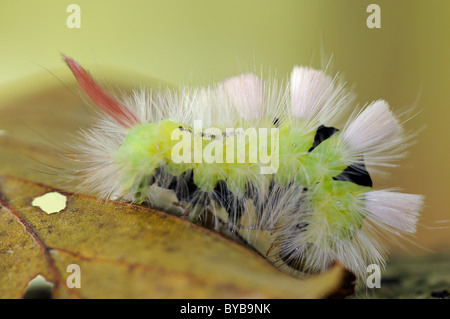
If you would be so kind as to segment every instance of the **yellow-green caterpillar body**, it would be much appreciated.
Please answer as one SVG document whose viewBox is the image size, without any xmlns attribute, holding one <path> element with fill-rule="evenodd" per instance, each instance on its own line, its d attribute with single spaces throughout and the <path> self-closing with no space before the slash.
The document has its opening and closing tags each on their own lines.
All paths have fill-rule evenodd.
<svg viewBox="0 0 450 319">
<path fill-rule="evenodd" d="M 77 146 L 80 166 L 76 173 L 79 187 L 106 198 L 118 198 L 122 200 L 162 208 L 189 220 L 200 223 L 210 215 L 227 225 L 228 230 L 245 236 L 256 231 L 265 232 L 270 241 L 261 252 L 273 256 L 272 260 L 294 269 L 311 273 L 323 271 L 334 261 L 339 261 L 360 277 L 364 275 L 369 264 L 384 265 L 386 252 L 377 235 L 384 232 L 398 235 L 415 233 L 419 213 L 423 204 L 423 196 L 373 188 L 369 168 L 388 166 L 402 154 L 406 139 L 400 124 L 384 100 L 375 101 L 351 116 L 344 127 L 336 128 L 351 106 L 352 99 L 344 84 L 320 71 L 305 67 L 295 67 L 287 84 L 263 81 L 255 74 L 244 74 L 207 87 L 136 92 L 120 101 L 104 91 L 76 61 L 63 57 L 84 90 L 106 115 L 82 135 L 83 142 Z M 162 195 L 170 191 L 169 198 Z"/>
</svg>

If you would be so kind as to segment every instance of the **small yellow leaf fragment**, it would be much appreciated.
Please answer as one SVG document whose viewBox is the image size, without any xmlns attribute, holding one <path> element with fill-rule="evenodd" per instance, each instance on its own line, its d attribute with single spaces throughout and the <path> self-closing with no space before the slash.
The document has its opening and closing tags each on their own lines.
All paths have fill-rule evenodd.
<svg viewBox="0 0 450 319">
<path fill-rule="evenodd" d="M 39 197 L 37 197 L 33 200 L 32 205 L 38 207 L 48 214 L 51 214 L 59 212 L 65 208 L 67 199 L 66 196 L 63 195 L 57 192 L 51 192 L 46 194 Z"/>
</svg>

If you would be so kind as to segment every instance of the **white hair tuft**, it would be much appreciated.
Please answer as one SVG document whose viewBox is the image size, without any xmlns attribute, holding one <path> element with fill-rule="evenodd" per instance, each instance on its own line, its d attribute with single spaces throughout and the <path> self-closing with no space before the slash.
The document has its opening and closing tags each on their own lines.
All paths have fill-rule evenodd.
<svg viewBox="0 0 450 319">
<path fill-rule="evenodd" d="M 424 197 L 421 195 L 400 193 L 382 190 L 376 190 L 365 193 L 365 206 L 368 213 L 374 218 L 398 230 L 413 234 L 416 230 L 416 225 L 420 211 L 422 209 Z"/>
</svg>

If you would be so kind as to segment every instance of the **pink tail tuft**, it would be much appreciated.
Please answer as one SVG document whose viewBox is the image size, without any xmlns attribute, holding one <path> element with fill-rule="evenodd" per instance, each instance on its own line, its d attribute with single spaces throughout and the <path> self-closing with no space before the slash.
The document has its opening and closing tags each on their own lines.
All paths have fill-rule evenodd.
<svg viewBox="0 0 450 319">
<path fill-rule="evenodd" d="M 135 114 L 128 109 L 125 105 L 115 99 L 102 89 L 84 69 L 73 59 L 62 54 L 63 58 L 65 62 L 71 70 L 81 87 L 96 105 L 115 120 L 121 125 L 126 128 L 130 128 L 140 123 Z"/>
</svg>

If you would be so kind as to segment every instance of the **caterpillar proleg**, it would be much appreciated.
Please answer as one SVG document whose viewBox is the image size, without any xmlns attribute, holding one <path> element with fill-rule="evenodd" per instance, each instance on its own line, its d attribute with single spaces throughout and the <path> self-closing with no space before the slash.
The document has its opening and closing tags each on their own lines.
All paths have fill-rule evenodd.
<svg viewBox="0 0 450 319">
<path fill-rule="evenodd" d="M 273 260 L 295 270 L 308 273 L 322 272 L 337 260 L 361 278 L 369 264 L 385 265 L 386 250 L 378 238 L 381 231 L 390 235 L 413 234 L 416 229 L 416 223 L 423 204 L 423 196 L 373 188 L 368 167 L 387 166 L 397 159 L 406 139 L 400 123 L 384 100 L 372 102 L 357 113 L 341 128 L 335 127 L 352 106 L 351 96 L 340 79 L 307 67 L 295 67 L 288 82 L 279 84 L 276 80 L 264 81 L 254 74 L 243 74 L 206 87 L 171 90 L 142 90 L 120 100 L 105 92 L 74 59 L 64 56 L 64 60 L 85 92 L 103 113 L 94 126 L 82 132 L 80 142 L 75 146 L 79 167 L 71 176 L 79 188 L 104 198 L 118 198 L 124 201 L 157 207 L 197 223 L 205 222 L 211 215 L 217 223 L 225 223 L 230 231 L 245 235 L 247 230 L 264 231 L 270 239 L 262 254 L 271 255 Z"/>
</svg>

